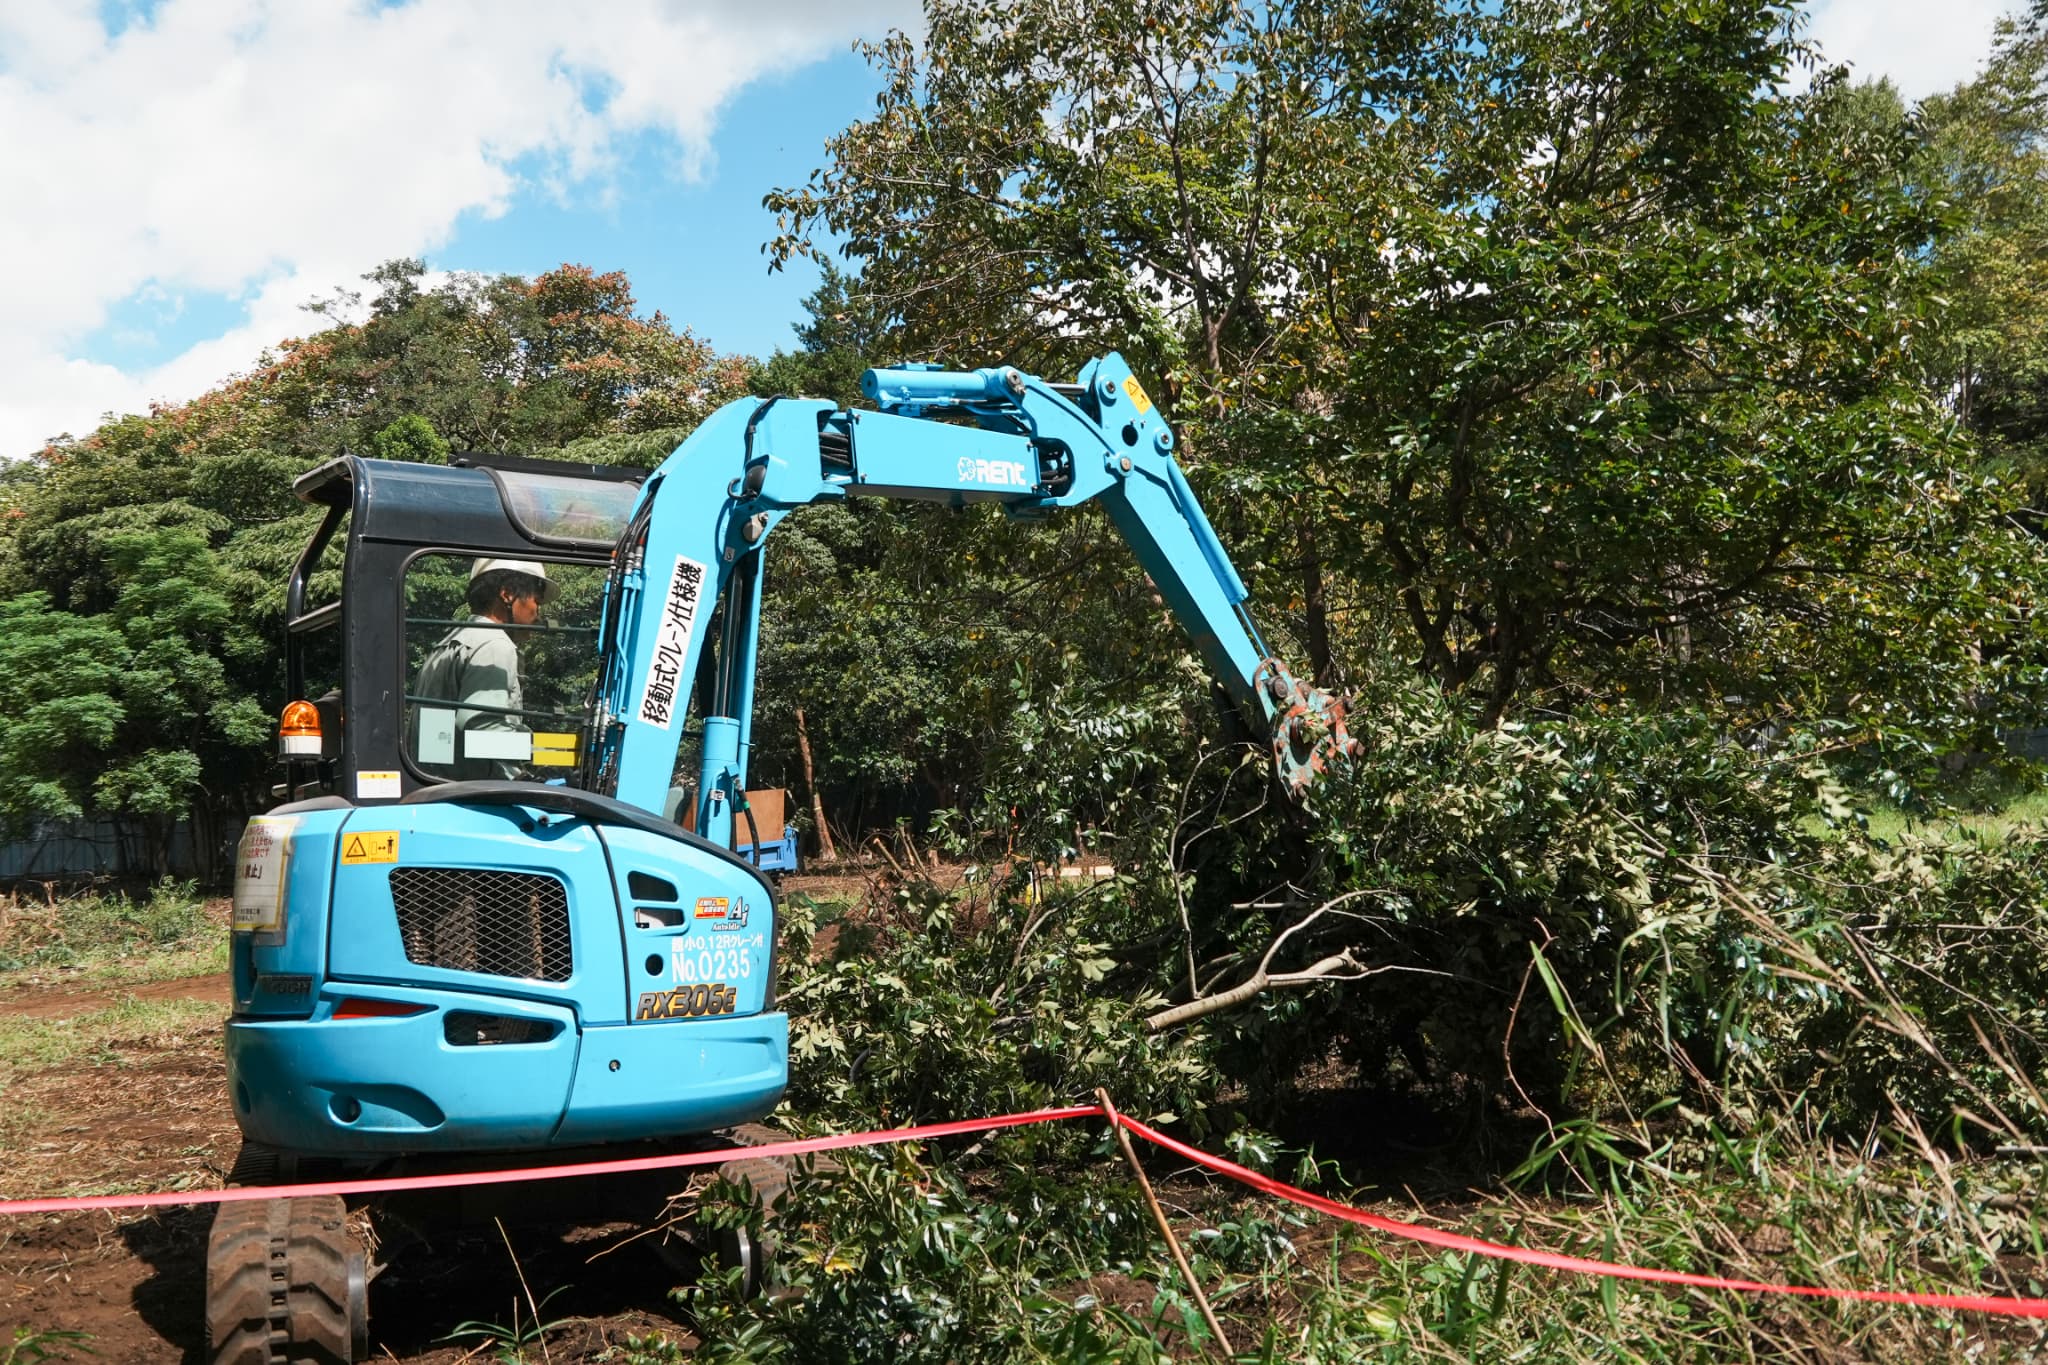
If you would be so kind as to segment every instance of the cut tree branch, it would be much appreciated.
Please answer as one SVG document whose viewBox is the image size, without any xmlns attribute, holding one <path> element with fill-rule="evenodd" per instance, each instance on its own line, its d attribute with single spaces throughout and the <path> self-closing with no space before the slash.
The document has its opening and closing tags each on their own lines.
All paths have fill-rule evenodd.
<svg viewBox="0 0 2048 1365">
<path fill-rule="evenodd" d="M 1276 935 L 1264 953 L 1255 971 L 1244 981 L 1221 992 L 1197 994 L 1193 999 L 1148 1015 L 1145 1021 L 1148 1032 L 1160 1032 L 1175 1025 L 1240 1005 L 1266 991 L 1333 981 L 1353 981 L 1390 971 L 1427 971 L 1423 969 L 1393 965 L 1371 966 L 1357 958 L 1349 946 L 1298 971 L 1274 972 L 1271 964 L 1290 939 L 1326 915 L 1357 919 L 1368 918 L 1339 908 L 1347 902 L 1366 896 L 1390 897 L 1392 893 L 1376 888 L 1365 888 L 1337 896 Z"/>
</svg>

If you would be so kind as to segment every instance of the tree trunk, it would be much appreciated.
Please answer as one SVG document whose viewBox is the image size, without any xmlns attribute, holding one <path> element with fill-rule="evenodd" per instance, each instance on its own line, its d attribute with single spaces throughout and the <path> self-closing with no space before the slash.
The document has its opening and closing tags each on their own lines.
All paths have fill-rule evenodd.
<svg viewBox="0 0 2048 1365">
<path fill-rule="evenodd" d="M 1314 684 L 1327 689 L 1335 685 L 1333 652 L 1330 639 L 1328 611 L 1323 572 L 1315 528 L 1314 516 L 1312 512 L 1303 518 L 1299 527 L 1299 537 L 1303 560 L 1303 581 L 1306 643 Z"/>
<path fill-rule="evenodd" d="M 144 835 L 146 857 L 152 884 L 171 877 L 170 849 L 174 825 L 172 817 L 147 813 L 140 817 Z"/>
<path fill-rule="evenodd" d="M 1494 675 L 1483 719 L 1486 728 L 1497 728 L 1514 698 L 1520 681 L 1525 647 L 1515 603 L 1503 594 L 1500 613 L 1495 623 L 1490 643 Z"/>
<path fill-rule="evenodd" d="M 212 797 L 202 790 L 198 798 L 189 803 L 186 818 L 191 839 L 193 876 L 201 888 L 210 889 L 213 885 L 214 862 L 211 846 L 214 826 Z"/>
<path fill-rule="evenodd" d="M 812 753 L 803 709 L 799 706 L 794 709 L 796 733 L 804 780 L 819 841 L 820 861 L 827 863 L 837 862 L 837 858 L 815 777 Z"/>
</svg>

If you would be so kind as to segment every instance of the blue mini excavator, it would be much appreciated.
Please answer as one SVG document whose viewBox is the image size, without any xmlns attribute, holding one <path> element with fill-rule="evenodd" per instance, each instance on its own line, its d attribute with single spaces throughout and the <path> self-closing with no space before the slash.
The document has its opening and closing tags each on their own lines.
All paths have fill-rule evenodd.
<svg viewBox="0 0 2048 1365">
<path fill-rule="evenodd" d="M 806 505 L 863 496 L 999 505 L 1020 517 L 1099 500 L 1245 720 L 1265 726 L 1280 782 L 1297 794 L 1352 747 L 1341 702 L 1292 674 L 1265 646 L 1243 606 L 1247 593 L 1173 457 L 1173 435 L 1120 356 L 1106 355 L 1065 385 L 1006 369 L 871 369 L 862 384 L 876 411 L 789 398 L 737 401 L 717 411 L 652 473 L 493 457 L 436 467 L 341 457 L 300 478 L 298 496 L 327 510 L 289 580 L 283 803 L 251 821 L 241 842 L 233 906 L 233 1013 L 225 1028 L 229 1091 L 245 1141 L 238 1182 L 574 1160 L 745 1142 L 787 1086 L 787 1018 L 775 1010 L 776 903 L 760 854 L 782 834 L 758 829 L 746 787 L 764 546 L 781 519 Z M 208 1323 L 212 1359 L 234 1365 L 366 1359 L 368 1267 L 340 1200 L 296 1198 L 224 1204 L 209 1244 Z M 513 677 L 458 691 L 428 658 L 506 638 L 518 651 Z M 545 581 L 546 619 L 525 623 L 487 610 L 499 570 Z M 726 1172 L 771 1192 L 779 1172 L 740 1154 Z M 522 1205 L 569 1185 L 579 1212 L 593 1207 L 585 1181 L 519 1187 Z M 757 1263 L 763 1248 L 741 1236 L 720 1254 Z"/>
</svg>

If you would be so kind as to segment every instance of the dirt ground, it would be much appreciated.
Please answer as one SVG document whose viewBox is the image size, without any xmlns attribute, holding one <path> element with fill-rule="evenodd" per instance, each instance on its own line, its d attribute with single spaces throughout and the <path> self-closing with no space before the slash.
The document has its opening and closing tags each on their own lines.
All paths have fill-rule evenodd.
<svg viewBox="0 0 2048 1365">
<path fill-rule="evenodd" d="M 205 1022 L 166 1037 L 115 1043 L 83 1065 L 18 1071 L 4 1096 L 9 1155 L 0 1178 L 0 1196 L 19 1198 L 78 1190 L 104 1192 L 218 1187 L 232 1166 L 239 1142 L 225 1090 L 216 1022 Z M 371 1288 L 376 1358 L 445 1365 L 475 1350 L 476 1340 L 449 1340 L 467 1322 L 511 1324 L 522 1271 L 536 1298 L 564 1287 L 546 1306 L 547 1318 L 585 1320 L 549 1340 L 555 1361 L 586 1360 L 629 1334 L 686 1334 L 668 1294 L 679 1278 L 628 1226 L 511 1225 L 503 1236 L 489 1223 L 398 1251 Z M 87 1333 L 88 1359 L 109 1362 L 204 1362 L 204 1252 L 213 1211 L 203 1208 L 0 1218 L 0 1350 L 18 1329 Z M 5 1003 L 15 1016 L 54 1020 L 104 1008 L 119 996 L 57 987 L 27 989 Z M 131 994 L 227 1005 L 226 978 L 210 976 L 148 985 Z"/>
<path fill-rule="evenodd" d="M 466 1324 L 529 1322 L 520 1275 L 550 1320 L 574 1320 L 548 1337 L 549 1359 L 562 1365 L 596 1361 L 627 1337 L 659 1333 L 688 1345 L 688 1325 L 669 1294 L 682 1278 L 634 1225 L 534 1220 L 499 1228 L 488 1222 L 429 1233 L 425 1241 L 394 1250 L 370 1291 L 373 1359 L 428 1365 L 490 1359 L 489 1346 L 459 1335 Z M 220 1187 L 240 1147 L 225 1088 L 217 1017 L 202 1009 L 179 1030 L 115 1043 L 65 1065 L 0 1072 L 0 1198 Z M 186 1207 L 153 1211 L 0 1217 L 0 1350 L 18 1328 L 86 1333 L 77 1361 L 205 1363 L 204 1258 L 213 1209 Z M 17 987 L 0 1007 L 14 1016 L 53 1022 L 103 1009 L 128 995 L 228 1008 L 229 983 L 215 975 L 158 983 L 119 993 L 54 985 Z M 1077 1289 L 1137 1312 L 1152 1301 L 1153 1285 L 1108 1273 Z M 1222 1192 L 1187 1172 L 1161 1189 L 1171 1207 L 1201 1206 Z"/>
<path fill-rule="evenodd" d="M 63 982 L 21 982 L 0 999 L 6 1018 L 55 1025 L 127 1002 L 194 1002 L 182 1026 L 113 1039 L 55 1066 L 0 1065 L 0 1198 L 220 1187 L 233 1165 L 240 1141 L 225 1088 L 218 1024 L 231 998 L 228 977 L 218 973 L 106 991 Z M 529 1322 L 520 1274 L 550 1320 L 579 1320 L 548 1338 L 551 1359 L 564 1365 L 596 1358 L 625 1337 L 658 1332 L 687 1343 L 687 1327 L 669 1294 L 681 1278 L 634 1225 L 538 1222 L 497 1227 L 489 1221 L 394 1251 L 369 1291 L 374 1358 L 434 1365 L 490 1356 L 475 1337 L 458 1338 L 464 1324 Z M 204 1362 L 204 1255 L 213 1210 L 202 1208 L 0 1217 L 0 1353 L 17 1330 L 86 1333 L 73 1359 L 106 1362 Z M 857 900 L 868 889 L 866 876 L 792 877 L 783 891 Z"/>
</svg>

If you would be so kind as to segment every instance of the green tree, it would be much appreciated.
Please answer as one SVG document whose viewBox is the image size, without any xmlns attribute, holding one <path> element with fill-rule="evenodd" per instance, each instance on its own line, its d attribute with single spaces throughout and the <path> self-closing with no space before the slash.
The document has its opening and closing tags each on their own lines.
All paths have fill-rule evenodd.
<svg viewBox="0 0 2048 1365">
<path fill-rule="evenodd" d="M 112 815 L 161 856 L 175 820 L 190 816 L 202 862 L 223 846 L 241 817 L 262 804 L 274 776 L 269 742 L 282 693 L 283 583 L 319 517 L 291 495 L 295 478 L 343 451 L 396 459 L 445 461 L 451 449 L 546 453 L 565 442 L 621 446 L 589 455 L 618 463 L 650 447 L 665 455 L 711 407 L 744 391 L 747 366 L 636 307 L 624 276 L 570 265 L 536 278 L 456 276 L 428 288 L 423 262 L 400 260 L 371 272 L 365 319 L 283 342 L 238 379 L 191 402 L 114 419 L 86 437 L 52 445 L 0 474 L 0 600 L 15 603 L 0 620 L 0 652 L 23 661 L 13 705 L 18 759 L 0 813 L 14 828 L 45 815 Z M 313 310 L 322 322 L 364 303 L 346 294 Z M 49 640 L 66 641 L 71 655 L 51 656 Z"/>
<path fill-rule="evenodd" d="M 745 389 L 747 363 L 725 356 L 660 314 L 640 316 L 626 275 L 569 264 L 534 278 L 458 274 L 425 289 L 424 261 L 391 261 L 364 277 L 373 288 L 365 322 L 332 327 L 286 351 L 281 364 L 292 372 L 286 411 L 315 448 L 369 451 L 380 433 L 406 418 L 423 420 L 454 450 L 529 454 L 590 436 L 693 425 L 712 409 Z M 314 307 L 315 315 L 341 318 L 365 306 L 361 291 L 343 291 Z"/>
<path fill-rule="evenodd" d="M 808 319 L 795 326 L 799 350 L 777 352 L 756 369 L 749 386 L 763 397 L 779 394 L 830 399 L 844 407 L 861 404 L 860 377 L 866 368 L 912 357 L 882 355 L 879 348 L 894 344 L 888 333 L 888 316 L 863 291 L 860 280 L 829 260 L 822 262 L 821 284 L 803 301 Z"/>
<path fill-rule="evenodd" d="M 775 194 L 785 258 L 828 229 L 861 266 L 862 288 L 897 314 L 910 349 L 975 364 L 998 357 L 1056 369 L 1080 353 L 1119 347 L 1155 380 L 1226 533 L 1323 678 L 1341 678 L 1386 639 L 1492 720 L 1531 702 L 1570 706 L 1626 687 L 1837 716 L 1874 731 L 1867 681 L 1814 648 L 1914 566 L 1943 579 L 1935 553 L 1967 575 L 2009 569 L 1999 497 L 1963 470 L 1913 349 L 1928 321 L 1917 272 L 1942 217 L 1911 182 L 1908 130 L 1848 115 L 1833 78 L 1785 96 L 1799 48 L 1791 5 L 1764 0 L 1291 5 L 973 6 L 938 0 L 921 43 L 899 34 L 870 52 L 888 82 L 876 113 L 833 138 L 830 163 L 804 187 Z M 2005 625 L 1936 590 L 1887 599 L 1892 657 L 1923 650 L 1941 696 L 1881 722 L 1940 732 L 1987 679 L 1950 661 L 1980 657 Z"/>
<path fill-rule="evenodd" d="M 81 618 L 53 607 L 45 593 L 26 593 L 0 604 L 0 824 L 11 837 L 21 837 L 40 818 L 78 818 L 89 806 L 94 777 L 117 742 L 126 712 L 119 693 L 127 651 L 121 632 L 103 620 Z"/>
<path fill-rule="evenodd" d="M 815 780 L 828 816 L 854 831 L 942 811 L 970 814 L 979 829 L 1000 836 L 1010 816 L 984 803 L 1015 715 L 1050 705 L 1057 689 L 1074 688 L 1113 711 L 1136 679 L 1170 671 L 1186 643 L 1163 617 L 1113 530 L 1094 512 L 1069 513 L 1037 525 L 1010 521 L 991 508 L 958 511 L 924 504 L 855 498 L 842 505 L 808 508 L 780 528 L 770 548 L 754 760 L 758 782 L 804 788 L 797 734 L 799 712 L 812 744 Z M 820 285 L 808 298 L 797 351 L 780 351 L 754 373 L 755 393 L 814 396 L 860 406 L 859 377 L 865 367 L 906 358 L 860 280 L 828 262 Z M 1103 813 L 1104 803 L 1082 799 L 1054 824 L 1061 844 Z M 1060 800 L 1024 799 L 1020 817 L 1050 811 Z"/>
<path fill-rule="evenodd" d="M 203 876 L 212 872 L 205 860 L 220 833 L 213 803 L 199 799 L 208 777 L 237 792 L 260 783 L 269 767 L 265 746 L 273 732 L 272 712 L 237 675 L 266 652 L 267 643 L 238 625 L 227 577 L 205 537 L 186 531 L 132 532 L 111 538 L 107 550 L 121 586 L 111 613 L 129 647 L 119 686 L 127 721 L 122 740 L 94 783 L 95 804 L 103 811 L 136 817 L 164 874 L 171 826 L 191 814 Z"/>
<path fill-rule="evenodd" d="M 449 447 L 446 441 L 441 438 L 426 419 L 416 414 L 408 414 L 397 419 L 374 435 L 368 453 L 376 458 L 425 463 L 447 463 Z"/>
<path fill-rule="evenodd" d="M 2028 18 L 2000 20 L 1986 67 L 1971 80 L 1922 102 L 1912 113 L 1924 136 L 1918 176 L 1954 215 L 1954 228 L 1935 250 L 1930 286 L 1941 302 L 1942 324 L 1924 356 L 1933 389 L 1950 402 L 1959 420 L 1981 440 L 1994 468 L 2017 474 L 2037 510 L 2048 491 L 2048 145 L 2048 25 L 2048 7 L 2036 4 Z"/>
</svg>

